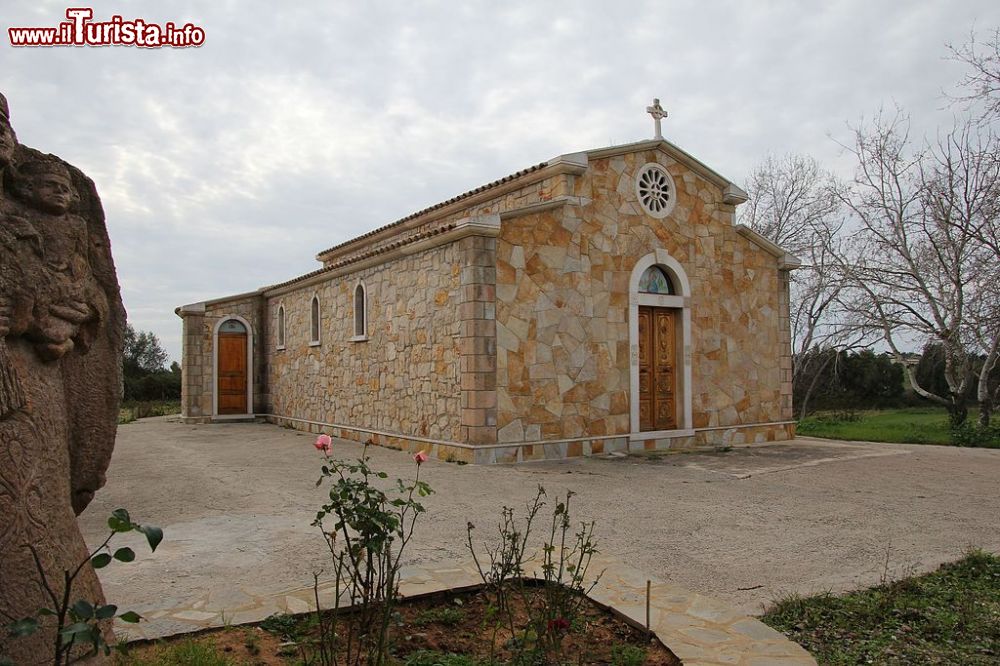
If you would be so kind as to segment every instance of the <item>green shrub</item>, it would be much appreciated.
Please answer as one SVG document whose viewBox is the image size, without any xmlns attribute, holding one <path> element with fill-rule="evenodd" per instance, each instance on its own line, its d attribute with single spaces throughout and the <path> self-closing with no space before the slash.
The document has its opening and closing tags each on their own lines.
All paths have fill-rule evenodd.
<svg viewBox="0 0 1000 666">
<path fill-rule="evenodd" d="M 994 426 L 982 426 L 967 419 L 963 424 L 953 427 L 950 434 L 952 444 L 958 446 L 969 447 L 1000 448 L 1000 427 Z"/>
</svg>

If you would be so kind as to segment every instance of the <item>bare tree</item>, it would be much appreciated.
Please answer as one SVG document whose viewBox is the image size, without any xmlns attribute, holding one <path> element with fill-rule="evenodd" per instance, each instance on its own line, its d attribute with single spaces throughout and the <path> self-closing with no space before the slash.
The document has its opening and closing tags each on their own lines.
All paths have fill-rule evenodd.
<svg viewBox="0 0 1000 666">
<path fill-rule="evenodd" d="M 972 376 L 970 354 L 985 353 L 975 313 L 996 311 L 988 286 L 1000 279 L 995 255 L 977 239 L 976 229 L 993 224 L 983 218 L 995 208 L 997 178 L 990 175 L 989 151 L 976 150 L 974 123 L 967 122 L 932 146 L 910 140 L 908 119 L 897 109 L 893 115 L 879 114 L 871 125 L 856 127 L 850 152 L 858 159 L 854 180 L 839 190 L 839 199 L 853 214 L 855 227 L 848 236 L 829 236 L 827 245 L 845 282 L 845 304 L 866 327 L 877 332 L 901 364 L 904 360 L 903 348 L 918 342 L 938 342 L 944 350 L 947 395 L 937 395 L 919 384 L 914 368 L 904 363 L 911 386 L 920 395 L 948 408 L 954 426 L 967 420 L 966 394 Z"/>
<path fill-rule="evenodd" d="M 950 44 L 946 46 L 952 59 L 967 65 L 969 70 L 959 83 L 966 91 L 955 100 L 961 102 L 969 108 L 979 107 L 980 119 L 986 121 L 1000 117 L 1000 28 L 995 28 L 992 34 L 985 43 L 977 42 L 974 30 L 970 34 L 969 39 L 965 44 L 956 47 Z"/>
<path fill-rule="evenodd" d="M 967 325 L 970 351 L 982 355 L 985 360 L 978 370 L 976 397 L 980 408 L 979 424 L 988 426 L 995 398 L 990 391 L 990 377 L 1000 361 L 1000 148 L 995 136 L 988 128 L 965 121 L 929 149 L 930 162 L 924 170 L 926 206 L 937 223 L 946 226 L 971 245 L 972 280 L 969 290 L 976 298 L 967 303 Z"/>
<path fill-rule="evenodd" d="M 790 316 L 793 358 L 793 383 L 795 396 L 801 396 L 797 409 L 802 417 L 806 416 L 810 397 L 825 367 L 835 355 L 807 353 L 816 347 L 833 348 L 842 351 L 859 344 L 861 340 L 857 329 L 846 324 L 845 315 L 839 300 L 843 286 L 837 272 L 832 270 L 828 244 L 824 240 L 837 234 L 841 225 L 840 204 L 832 187 L 833 180 L 811 156 L 787 155 L 782 157 L 767 156 L 752 172 L 745 183 L 750 198 L 747 206 L 741 207 L 741 222 L 799 258 L 804 263 L 790 276 Z"/>
</svg>

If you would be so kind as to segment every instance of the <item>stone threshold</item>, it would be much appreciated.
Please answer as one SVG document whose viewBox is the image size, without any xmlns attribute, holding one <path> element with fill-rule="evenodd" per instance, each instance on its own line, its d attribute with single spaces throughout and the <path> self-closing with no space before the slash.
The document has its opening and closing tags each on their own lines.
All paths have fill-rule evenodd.
<svg viewBox="0 0 1000 666">
<path fill-rule="evenodd" d="M 646 584 L 650 582 L 650 629 L 686 666 L 817 666 L 807 651 L 777 631 L 719 600 L 686 590 L 668 582 L 649 577 L 633 568 L 607 558 L 595 556 L 589 569 L 594 575 L 603 571 L 599 584 L 589 593 L 591 599 L 636 627 L 646 628 Z M 215 628 L 258 622 L 273 614 L 300 614 L 315 611 L 313 587 L 301 587 L 270 595 L 256 596 L 245 591 L 210 591 L 187 604 L 170 608 L 136 607 L 145 620 L 138 625 L 115 622 L 115 635 L 124 640 L 149 640 Z M 401 571 L 400 594 L 405 599 L 447 592 L 460 592 L 481 586 L 482 581 L 472 561 L 449 567 L 425 567 L 418 564 L 405 566 Z M 335 591 L 333 581 L 325 581 L 319 585 L 320 604 L 325 608 L 332 608 Z M 533 576 L 541 579 L 541 572 L 536 568 Z"/>
</svg>

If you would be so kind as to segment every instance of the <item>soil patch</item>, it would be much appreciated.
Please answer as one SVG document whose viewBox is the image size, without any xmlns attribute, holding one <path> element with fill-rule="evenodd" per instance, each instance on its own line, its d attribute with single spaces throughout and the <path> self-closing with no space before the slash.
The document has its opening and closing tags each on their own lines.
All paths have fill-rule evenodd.
<svg viewBox="0 0 1000 666">
<path fill-rule="evenodd" d="M 509 631 L 495 630 L 496 624 L 488 596 L 481 589 L 458 593 L 438 594 L 399 603 L 397 620 L 390 629 L 392 652 L 398 664 L 409 666 L 476 666 L 494 663 L 511 663 L 514 653 Z M 126 655 L 116 658 L 117 666 L 146 666 L 186 663 L 267 666 L 310 662 L 316 649 L 318 623 L 315 614 L 273 616 L 258 624 L 207 631 L 197 635 L 133 644 Z M 682 663 L 653 636 L 647 636 L 645 631 L 634 627 L 595 602 L 584 603 L 577 621 L 564 629 L 564 662 L 575 664 L 618 664 L 624 666 L 678 666 Z M 528 614 L 521 610 L 515 615 L 521 626 L 527 626 Z"/>
</svg>

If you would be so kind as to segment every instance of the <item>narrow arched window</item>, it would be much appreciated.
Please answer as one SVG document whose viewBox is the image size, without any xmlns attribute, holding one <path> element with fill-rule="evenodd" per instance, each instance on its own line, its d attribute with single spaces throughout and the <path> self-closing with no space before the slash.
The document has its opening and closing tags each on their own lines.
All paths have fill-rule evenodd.
<svg viewBox="0 0 1000 666">
<path fill-rule="evenodd" d="M 676 294 L 672 281 L 665 271 L 659 266 L 654 265 L 649 267 L 642 275 L 639 282 L 639 292 L 644 293 L 671 295 Z"/>
<path fill-rule="evenodd" d="M 310 344 L 315 345 L 319 344 L 320 340 L 320 303 L 317 295 L 314 295 L 311 302 L 310 315 Z"/>
<path fill-rule="evenodd" d="M 366 291 L 363 283 L 359 282 L 355 288 L 354 301 L 354 335 L 355 339 L 364 339 L 367 335 L 366 298 Z"/>
<path fill-rule="evenodd" d="M 285 348 L 285 314 L 283 305 L 279 305 L 277 316 L 277 329 L 276 334 L 277 342 L 277 346 L 280 350 Z"/>
</svg>

